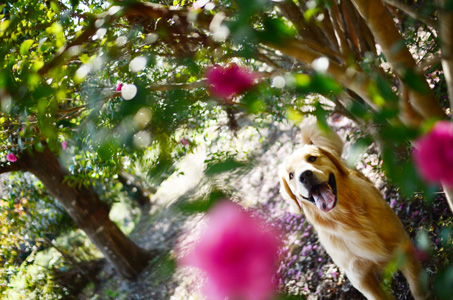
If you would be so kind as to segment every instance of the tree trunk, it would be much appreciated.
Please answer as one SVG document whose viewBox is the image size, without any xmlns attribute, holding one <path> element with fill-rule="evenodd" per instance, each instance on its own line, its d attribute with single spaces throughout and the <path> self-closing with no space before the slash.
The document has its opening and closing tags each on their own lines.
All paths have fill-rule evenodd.
<svg viewBox="0 0 453 300">
<path fill-rule="evenodd" d="M 452 0 L 438 0 L 437 2 L 439 9 L 439 29 L 441 45 L 442 55 L 442 65 L 447 86 L 449 96 L 450 108 L 453 109 L 453 26 L 453 19 Z"/>
<path fill-rule="evenodd" d="M 123 185 L 123 190 L 125 190 L 131 198 L 135 200 L 142 209 L 149 207 L 150 203 L 150 198 L 147 196 L 145 196 L 145 192 L 142 187 L 138 185 L 134 182 L 134 178 L 130 179 L 129 177 L 133 177 L 124 173 L 120 173 L 119 172 L 118 177 L 119 182 Z M 155 193 L 157 191 L 152 189 L 151 193 Z"/>
<path fill-rule="evenodd" d="M 419 78 L 418 84 L 420 88 L 426 90 L 425 94 L 414 90 L 409 90 L 410 96 L 410 102 L 414 109 L 425 119 L 434 118 L 442 119 L 446 117 L 445 113 L 436 98 L 434 94 L 430 89 L 428 84 L 423 76 L 417 73 L 417 67 L 414 59 L 408 49 L 405 45 L 402 37 L 391 16 L 381 1 L 375 0 L 370 1 L 366 0 L 353 0 L 357 10 L 365 21 L 381 48 L 392 68 L 404 84 L 408 84 L 404 80 L 404 73 L 408 70 L 412 70 Z"/>
<path fill-rule="evenodd" d="M 46 146 L 43 152 L 33 151 L 29 153 L 25 152 L 21 155 L 19 162 L 22 169 L 30 172 L 40 179 L 49 192 L 59 201 L 80 229 L 82 229 L 90 239 L 124 278 L 134 279 L 146 265 L 150 257 L 149 253 L 135 244 L 109 219 L 109 207 L 99 199 L 98 195 L 90 188 L 84 187 L 78 188 L 69 186 L 64 180 L 68 173 L 61 165 L 56 155 Z"/>
</svg>

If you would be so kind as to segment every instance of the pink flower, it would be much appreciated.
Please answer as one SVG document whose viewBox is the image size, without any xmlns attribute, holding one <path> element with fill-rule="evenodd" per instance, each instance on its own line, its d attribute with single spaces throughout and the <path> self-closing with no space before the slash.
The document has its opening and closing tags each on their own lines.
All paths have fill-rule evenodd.
<svg viewBox="0 0 453 300">
<path fill-rule="evenodd" d="M 423 249 L 419 248 L 414 248 L 415 254 L 418 259 L 422 262 L 427 262 L 429 259 L 429 255 L 427 251 Z"/>
<path fill-rule="evenodd" d="M 203 270 L 207 276 L 209 281 L 205 286 L 204 291 L 208 299 L 224 299 L 228 297 L 232 299 L 261 300 L 270 299 L 273 295 L 276 287 L 272 280 L 278 265 L 278 249 L 280 244 L 277 238 L 277 233 L 270 230 L 264 231 L 264 224 L 260 219 L 252 217 L 239 206 L 226 200 L 214 207 L 208 214 L 208 224 L 198 243 L 191 253 L 180 260 L 179 264 L 195 266 Z"/>
<path fill-rule="evenodd" d="M 428 181 L 432 183 L 443 183 L 449 186 L 453 186 L 453 124 L 447 121 L 438 121 L 430 133 L 414 142 L 415 147 L 413 154 L 416 165 L 421 175 Z"/>
<path fill-rule="evenodd" d="M 15 162 L 17 161 L 17 157 L 12 153 L 8 153 L 6 157 L 7 161 L 11 162 Z"/>
<path fill-rule="evenodd" d="M 63 141 L 61 144 L 63 150 L 66 150 L 68 145 L 67 141 Z"/>
<path fill-rule="evenodd" d="M 190 143 L 189 140 L 187 138 L 183 138 L 180 140 L 180 144 L 184 146 L 190 145 L 188 144 Z"/>
<path fill-rule="evenodd" d="M 123 83 L 119 83 L 116 88 L 115 91 L 120 92 L 123 86 Z"/>
<path fill-rule="evenodd" d="M 230 100 L 233 96 L 241 93 L 249 89 L 254 85 L 255 75 L 243 68 L 241 68 L 235 64 L 233 64 L 226 68 L 219 66 L 212 67 L 207 70 L 206 76 L 208 80 L 209 88 L 210 93 L 217 97 L 221 98 L 225 100 Z"/>
</svg>

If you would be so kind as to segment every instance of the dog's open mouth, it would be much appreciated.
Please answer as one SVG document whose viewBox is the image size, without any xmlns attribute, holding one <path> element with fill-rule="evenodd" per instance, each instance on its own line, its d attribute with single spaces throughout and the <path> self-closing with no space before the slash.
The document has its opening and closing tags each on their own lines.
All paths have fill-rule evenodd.
<svg viewBox="0 0 453 300">
<path fill-rule="evenodd" d="M 328 182 L 320 184 L 315 185 L 311 188 L 310 193 L 308 200 L 315 204 L 321 211 L 327 212 L 333 209 L 337 202 L 337 189 L 335 177 L 332 173 L 329 177 Z"/>
</svg>

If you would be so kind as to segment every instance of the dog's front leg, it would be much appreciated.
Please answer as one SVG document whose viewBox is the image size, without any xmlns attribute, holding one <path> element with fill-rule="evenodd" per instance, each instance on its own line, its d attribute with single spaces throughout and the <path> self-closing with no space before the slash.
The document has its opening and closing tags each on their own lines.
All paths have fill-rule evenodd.
<svg viewBox="0 0 453 300">
<path fill-rule="evenodd" d="M 356 289 L 360 291 L 368 300 L 390 300 L 395 298 L 383 289 L 379 280 L 373 268 L 363 268 L 363 266 L 359 268 L 355 268 L 355 270 L 346 271 L 346 275 Z"/>
</svg>

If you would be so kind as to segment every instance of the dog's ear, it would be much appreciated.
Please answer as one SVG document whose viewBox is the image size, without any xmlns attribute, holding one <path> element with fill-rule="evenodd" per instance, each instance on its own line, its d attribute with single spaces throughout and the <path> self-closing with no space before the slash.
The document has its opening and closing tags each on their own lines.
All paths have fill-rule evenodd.
<svg viewBox="0 0 453 300">
<path fill-rule="evenodd" d="M 293 211 L 297 213 L 300 213 L 302 209 L 301 208 L 297 201 L 296 197 L 292 192 L 288 184 L 287 180 L 288 174 L 286 174 L 286 172 L 282 166 L 280 169 L 279 175 L 280 179 L 280 193 L 285 200 L 289 203 Z"/>
<path fill-rule="evenodd" d="M 331 150 L 336 156 L 341 157 L 343 149 L 343 142 L 337 133 L 329 128 L 327 132 L 320 129 L 317 123 L 310 119 L 302 123 L 301 127 L 302 143 L 319 147 L 323 147 Z"/>
<path fill-rule="evenodd" d="M 327 149 L 323 147 L 318 147 L 322 154 L 328 157 L 334 164 L 338 170 L 341 175 L 346 176 L 349 174 L 348 170 L 345 166 L 341 160 L 338 156 Z"/>
</svg>

